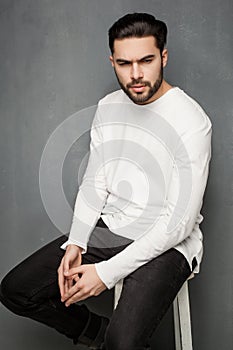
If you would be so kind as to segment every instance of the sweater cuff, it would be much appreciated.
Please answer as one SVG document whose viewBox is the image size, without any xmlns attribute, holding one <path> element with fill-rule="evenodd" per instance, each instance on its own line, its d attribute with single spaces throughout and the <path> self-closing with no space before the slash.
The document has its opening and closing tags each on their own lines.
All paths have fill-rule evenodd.
<svg viewBox="0 0 233 350">
<path fill-rule="evenodd" d="M 81 242 L 74 240 L 69 238 L 66 242 L 61 245 L 60 248 L 66 250 L 66 248 L 69 244 L 73 244 L 79 246 L 82 250 L 81 254 L 85 254 L 87 250 L 87 246 Z"/>
<path fill-rule="evenodd" d="M 111 273 L 111 269 L 109 269 L 108 265 L 108 261 L 103 261 L 93 264 L 95 265 L 96 271 L 99 277 L 106 286 L 109 289 L 113 288 L 115 285 L 121 278 L 118 278 Z"/>
</svg>

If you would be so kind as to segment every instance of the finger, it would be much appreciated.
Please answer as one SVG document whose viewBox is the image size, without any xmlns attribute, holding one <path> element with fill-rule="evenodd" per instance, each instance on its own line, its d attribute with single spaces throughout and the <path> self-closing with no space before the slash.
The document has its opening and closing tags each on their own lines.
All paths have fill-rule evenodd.
<svg viewBox="0 0 233 350">
<path fill-rule="evenodd" d="M 67 281 L 68 289 L 69 292 L 70 288 L 72 288 L 73 284 L 73 280 L 72 279 L 68 279 Z"/>
<path fill-rule="evenodd" d="M 69 306 L 72 304 L 77 302 L 83 300 L 87 299 L 89 295 L 86 293 L 82 293 L 82 290 L 79 291 L 73 295 L 73 296 L 66 300 L 65 305 L 66 306 L 68 307 Z"/>
<path fill-rule="evenodd" d="M 66 278 L 65 280 L 64 285 L 64 297 L 69 291 L 69 282 Z"/>
<path fill-rule="evenodd" d="M 70 263 L 70 259 L 68 254 L 65 254 L 64 258 L 63 267 L 63 271 L 64 285 L 64 289 L 63 287 L 64 292 L 63 296 L 63 300 L 65 300 L 65 296 L 69 291 L 73 284 L 72 285 L 72 280 L 70 280 L 68 276 L 66 276 L 69 271 Z"/>
<path fill-rule="evenodd" d="M 71 295 L 69 294 L 73 292 L 73 290 L 70 292 L 70 288 L 71 289 L 80 278 L 79 278 L 78 274 L 70 276 L 64 278 L 65 282 L 64 283 L 64 293 L 63 297 L 64 299 L 68 297 L 66 296 L 69 295 L 69 296 Z"/>
<path fill-rule="evenodd" d="M 66 275 L 69 271 L 70 264 L 70 260 L 67 254 L 66 253 L 64 257 L 63 268 L 63 274 Z"/>
<path fill-rule="evenodd" d="M 73 279 L 65 279 L 64 290 L 64 294 L 62 300 L 63 302 L 67 300 L 69 297 L 73 295 L 73 292 L 70 292 L 71 288 L 74 286 L 74 282 Z"/>
<path fill-rule="evenodd" d="M 73 280 L 76 282 L 79 282 L 77 281 L 81 278 L 77 275 L 79 274 L 73 276 Z"/>
<path fill-rule="evenodd" d="M 82 266 L 84 265 L 81 265 L 79 266 L 68 269 L 70 270 L 66 273 L 64 274 L 68 277 L 70 277 L 74 275 L 81 274 L 85 272 L 85 267 Z"/>
<path fill-rule="evenodd" d="M 66 301 L 70 298 L 74 296 L 78 291 L 79 293 L 82 288 L 83 287 L 80 287 L 80 285 L 79 281 L 75 283 L 64 296 L 64 297 Z"/>
<path fill-rule="evenodd" d="M 61 299 L 63 298 L 65 293 L 64 286 L 64 281 L 63 266 L 63 260 L 62 258 L 61 264 L 58 270 L 58 282 L 61 298 Z"/>
<path fill-rule="evenodd" d="M 80 290 L 74 295 L 68 299 L 66 300 L 65 305 L 65 306 L 69 307 L 68 306 L 72 304 L 80 301 L 85 300 L 94 295 L 94 294 L 93 290 L 92 293 L 90 292 L 83 293 L 82 289 Z"/>
</svg>

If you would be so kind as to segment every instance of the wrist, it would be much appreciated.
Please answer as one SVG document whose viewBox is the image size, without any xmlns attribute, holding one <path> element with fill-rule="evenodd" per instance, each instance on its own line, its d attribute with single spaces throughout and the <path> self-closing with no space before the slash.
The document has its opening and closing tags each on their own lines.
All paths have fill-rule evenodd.
<svg viewBox="0 0 233 350">
<path fill-rule="evenodd" d="M 71 248 L 69 249 L 75 249 L 81 252 L 83 251 L 83 248 L 75 244 L 70 243 L 70 244 L 67 245 L 68 250 L 70 246 Z"/>
</svg>

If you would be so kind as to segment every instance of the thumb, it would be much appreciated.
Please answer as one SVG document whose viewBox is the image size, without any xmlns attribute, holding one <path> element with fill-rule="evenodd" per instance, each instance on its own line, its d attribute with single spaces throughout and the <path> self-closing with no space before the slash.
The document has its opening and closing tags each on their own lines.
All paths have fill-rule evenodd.
<svg viewBox="0 0 233 350">
<path fill-rule="evenodd" d="M 63 269 L 64 276 L 65 274 L 66 276 L 69 271 L 70 261 L 70 260 L 68 256 L 64 256 Z"/>
</svg>

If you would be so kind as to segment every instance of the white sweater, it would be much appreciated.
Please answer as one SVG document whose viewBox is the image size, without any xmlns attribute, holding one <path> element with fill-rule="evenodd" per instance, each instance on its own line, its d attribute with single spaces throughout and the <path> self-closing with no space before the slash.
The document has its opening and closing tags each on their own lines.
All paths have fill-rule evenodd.
<svg viewBox="0 0 233 350">
<path fill-rule="evenodd" d="M 209 172 L 209 163 L 211 156 L 211 143 L 212 125 L 208 117 L 200 106 L 178 87 L 174 87 L 157 100 L 147 105 L 135 105 L 122 90 L 115 91 L 100 100 L 92 125 L 89 161 L 76 199 L 72 224 L 68 241 L 63 244 L 61 248 L 65 249 L 68 244 L 75 244 L 83 248 L 85 254 L 90 236 L 100 216 L 114 234 L 133 240 L 128 246 L 110 259 L 95 264 L 97 273 L 108 289 L 112 288 L 117 282 L 147 262 L 173 247 L 182 253 L 192 268 L 192 260 L 195 256 L 198 263 L 194 271 L 198 274 L 203 253 L 203 237 L 199 225 L 202 221 L 203 217 L 200 212 Z"/>
</svg>

